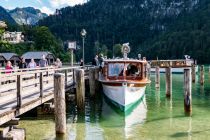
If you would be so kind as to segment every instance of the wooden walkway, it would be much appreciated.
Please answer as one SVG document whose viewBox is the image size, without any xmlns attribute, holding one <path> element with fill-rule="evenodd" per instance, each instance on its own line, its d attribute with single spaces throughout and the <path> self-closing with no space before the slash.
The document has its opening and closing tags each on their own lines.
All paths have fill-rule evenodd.
<svg viewBox="0 0 210 140">
<path fill-rule="evenodd" d="M 65 84 L 66 90 L 68 90 L 74 86 L 75 86 L 74 73 L 75 69 L 82 68 L 80 67 L 69 67 L 56 69 L 52 67 L 48 67 L 46 68 L 42 68 L 27 70 L 29 69 L 15 70 L 11 73 L 6 72 L 3 70 L 0 71 L 0 125 L 1 125 L 22 114 L 48 101 L 54 98 L 54 73 L 63 73 L 65 76 Z M 86 74 L 88 74 L 88 70 L 86 70 Z"/>
</svg>

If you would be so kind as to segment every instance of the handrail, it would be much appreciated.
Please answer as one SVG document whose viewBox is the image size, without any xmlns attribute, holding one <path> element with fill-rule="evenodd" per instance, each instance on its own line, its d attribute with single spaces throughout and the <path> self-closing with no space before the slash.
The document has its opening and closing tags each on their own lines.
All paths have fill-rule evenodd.
<svg viewBox="0 0 210 140">
<path fill-rule="evenodd" d="M 50 67 L 37 68 L 25 69 L 19 69 L 15 71 L 16 70 L 12 71 L 14 70 L 10 70 L 11 73 L 5 73 L 7 72 L 6 70 L 2 71 L 0 71 L 0 77 L 16 76 L 18 75 L 33 74 L 41 72 L 57 71 L 70 70 L 82 68 L 82 66 L 73 66 L 71 67 L 64 67 L 60 68 Z M 85 68 L 87 68 L 90 66 L 86 67 L 85 65 Z"/>
</svg>

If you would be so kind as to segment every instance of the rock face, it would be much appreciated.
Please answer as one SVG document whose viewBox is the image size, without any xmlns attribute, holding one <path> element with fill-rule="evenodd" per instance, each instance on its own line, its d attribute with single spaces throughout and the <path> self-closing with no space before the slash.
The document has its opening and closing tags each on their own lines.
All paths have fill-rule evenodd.
<svg viewBox="0 0 210 140">
<path fill-rule="evenodd" d="M 14 10 L 10 10 L 9 13 L 15 21 L 19 24 L 27 24 L 32 25 L 36 24 L 39 20 L 44 18 L 47 17 L 47 14 L 43 13 L 39 10 L 32 7 L 26 7 L 24 8 L 15 8 Z"/>
<path fill-rule="evenodd" d="M 5 8 L 4 10 L 4 8 L 0 6 L 0 21 L 6 21 L 8 23 L 12 24 L 16 24 L 15 20 L 14 20 L 6 10 Z"/>
</svg>

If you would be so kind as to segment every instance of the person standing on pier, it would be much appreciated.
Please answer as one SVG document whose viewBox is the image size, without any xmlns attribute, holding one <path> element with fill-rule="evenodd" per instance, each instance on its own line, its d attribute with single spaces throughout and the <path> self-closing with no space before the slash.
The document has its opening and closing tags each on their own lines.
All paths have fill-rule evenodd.
<svg viewBox="0 0 210 140">
<path fill-rule="evenodd" d="M 102 69 L 104 65 L 104 61 L 103 54 L 100 54 L 98 59 L 99 67 Z"/>
<path fill-rule="evenodd" d="M 5 73 L 7 74 L 12 73 L 13 67 L 10 61 L 7 61 L 7 63 L 5 69 Z"/>
<path fill-rule="evenodd" d="M 21 60 L 18 66 L 19 66 L 19 69 L 23 69 L 27 68 L 27 63 L 26 63 L 24 58 L 21 58 Z"/>
<path fill-rule="evenodd" d="M 56 69 L 57 68 L 61 68 L 62 67 L 62 63 L 59 58 L 57 58 L 55 64 Z"/>
<path fill-rule="evenodd" d="M 92 65 L 94 66 L 98 66 L 99 65 L 98 62 L 98 55 L 96 55 L 94 59 L 92 61 Z"/>
<path fill-rule="evenodd" d="M 37 65 L 32 57 L 30 64 L 29 62 L 28 67 L 29 68 L 36 68 L 37 66 Z"/>
<path fill-rule="evenodd" d="M 48 66 L 48 62 L 45 57 L 45 55 L 42 55 L 42 58 L 39 62 L 39 67 L 47 67 Z"/>
<path fill-rule="evenodd" d="M 83 66 L 83 59 L 81 59 L 80 62 L 80 66 Z"/>
</svg>

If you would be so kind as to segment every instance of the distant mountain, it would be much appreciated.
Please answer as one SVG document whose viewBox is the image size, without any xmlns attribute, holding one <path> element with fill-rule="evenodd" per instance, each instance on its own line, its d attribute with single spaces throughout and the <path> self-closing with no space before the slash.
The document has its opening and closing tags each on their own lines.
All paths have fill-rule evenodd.
<svg viewBox="0 0 210 140">
<path fill-rule="evenodd" d="M 13 19 L 7 11 L 7 10 L 0 6 L 0 20 L 5 21 L 10 24 L 16 24 L 15 20 Z"/>
<path fill-rule="evenodd" d="M 36 9 L 32 7 L 25 7 L 23 8 L 15 8 L 14 10 L 10 10 L 9 13 L 18 24 L 28 24 L 32 25 L 36 24 L 39 20 L 44 18 L 47 17 L 47 14 L 43 13 L 38 9 Z"/>
</svg>

